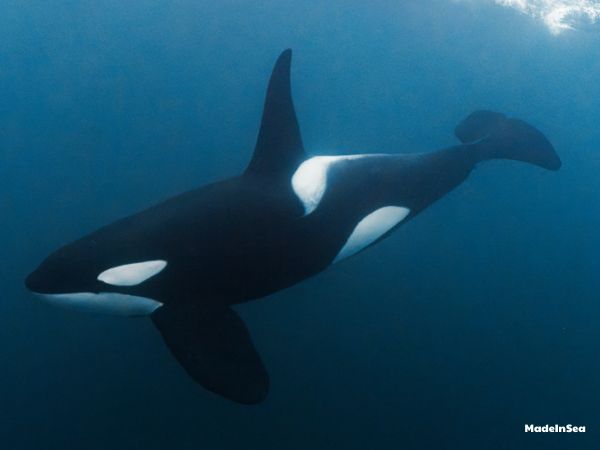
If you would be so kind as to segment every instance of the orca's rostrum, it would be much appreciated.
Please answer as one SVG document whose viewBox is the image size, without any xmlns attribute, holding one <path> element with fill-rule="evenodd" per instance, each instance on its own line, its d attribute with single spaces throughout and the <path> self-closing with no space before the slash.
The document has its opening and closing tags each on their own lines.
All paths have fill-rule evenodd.
<svg viewBox="0 0 600 450">
<path fill-rule="evenodd" d="M 295 284 L 376 243 L 464 181 L 478 162 L 499 158 L 523 161 L 556 171 L 562 164 L 549 141 L 530 124 L 489 111 L 475 111 L 458 125 L 454 133 L 463 144 L 425 154 L 375 154 L 311 157 L 306 154 L 292 103 L 290 84 L 291 50 L 285 50 L 276 62 L 268 87 L 262 120 L 253 157 L 243 174 L 183 194 L 104 227 L 54 252 L 25 280 L 28 288 L 55 303 L 97 311 L 133 316 L 150 315 L 172 353 L 193 379 L 208 389 L 237 402 L 251 404 L 264 400 L 269 388 L 269 377 L 246 326 L 231 306 L 263 297 Z"/>
</svg>

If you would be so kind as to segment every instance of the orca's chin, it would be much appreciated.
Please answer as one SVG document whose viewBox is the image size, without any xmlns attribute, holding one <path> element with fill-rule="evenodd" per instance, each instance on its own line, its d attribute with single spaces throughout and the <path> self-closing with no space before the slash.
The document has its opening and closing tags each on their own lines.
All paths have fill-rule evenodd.
<svg viewBox="0 0 600 450">
<path fill-rule="evenodd" d="M 152 314 L 157 309 L 164 304 L 151 298 L 125 294 L 105 292 L 94 293 L 90 292 L 58 293 L 34 293 L 48 303 L 58 306 L 87 312 L 123 316 L 144 316 Z"/>
<path fill-rule="evenodd" d="M 44 294 L 44 289 L 42 288 L 43 284 L 41 282 L 40 277 L 37 271 L 34 271 L 27 276 L 25 280 L 25 285 L 27 289 L 33 293 L 38 294 Z"/>
</svg>

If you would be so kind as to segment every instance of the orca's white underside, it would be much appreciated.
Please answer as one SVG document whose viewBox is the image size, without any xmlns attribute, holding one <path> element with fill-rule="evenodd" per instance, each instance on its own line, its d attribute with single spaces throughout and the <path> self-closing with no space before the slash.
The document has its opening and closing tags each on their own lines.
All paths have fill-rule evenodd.
<svg viewBox="0 0 600 450">
<path fill-rule="evenodd" d="M 163 305 L 162 303 L 150 298 L 117 293 L 110 293 L 106 292 L 96 293 L 84 292 L 80 293 L 50 294 L 39 294 L 43 299 L 52 304 L 59 306 L 71 308 L 90 312 L 124 316 L 143 316 L 148 315 Z"/>
</svg>

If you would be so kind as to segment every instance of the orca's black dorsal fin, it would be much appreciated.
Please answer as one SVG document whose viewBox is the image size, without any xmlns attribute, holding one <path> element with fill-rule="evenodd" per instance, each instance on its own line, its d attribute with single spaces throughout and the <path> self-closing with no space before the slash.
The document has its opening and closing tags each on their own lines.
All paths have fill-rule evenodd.
<svg viewBox="0 0 600 450">
<path fill-rule="evenodd" d="M 247 168 L 245 173 L 277 180 L 283 178 L 288 179 L 301 162 L 305 159 L 305 155 L 298 123 L 294 109 L 291 92 L 290 71 L 292 51 L 288 48 L 279 57 L 272 72 L 268 86 L 260 128 L 253 156 Z"/>
</svg>

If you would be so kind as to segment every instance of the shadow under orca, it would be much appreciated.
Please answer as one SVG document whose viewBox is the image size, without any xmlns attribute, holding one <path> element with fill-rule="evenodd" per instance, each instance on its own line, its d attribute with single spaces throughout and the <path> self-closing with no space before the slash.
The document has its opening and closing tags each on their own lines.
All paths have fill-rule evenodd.
<svg viewBox="0 0 600 450">
<path fill-rule="evenodd" d="M 260 403 L 267 395 L 270 379 L 246 327 L 231 306 L 269 295 L 311 277 L 337 262 L 358 253 L 376 243 L 463 182 L 478 163 L 497 158 L 523 161 L 556 171 L 562 163 L 544 134 L 525 122 L 490 111 L 475 111 L 456 127 L 455 133 L 462 144 L 426 154 L 374 154 L 335 156 L 306 156 L 292 102 L 290 83 L 291 50 L 284 51 L 277 60 L 268 85 L 262 120 L 253 157 L 243 174 L 177 196 L 134 215 L 121 219 L 55 251 L 26 279 L 26 287 L 53 303 L 95 311 L 134 316 L 149 315 L 177 360 L 193 379 L 209 390 L 242 404 Z"/>
</svg>

